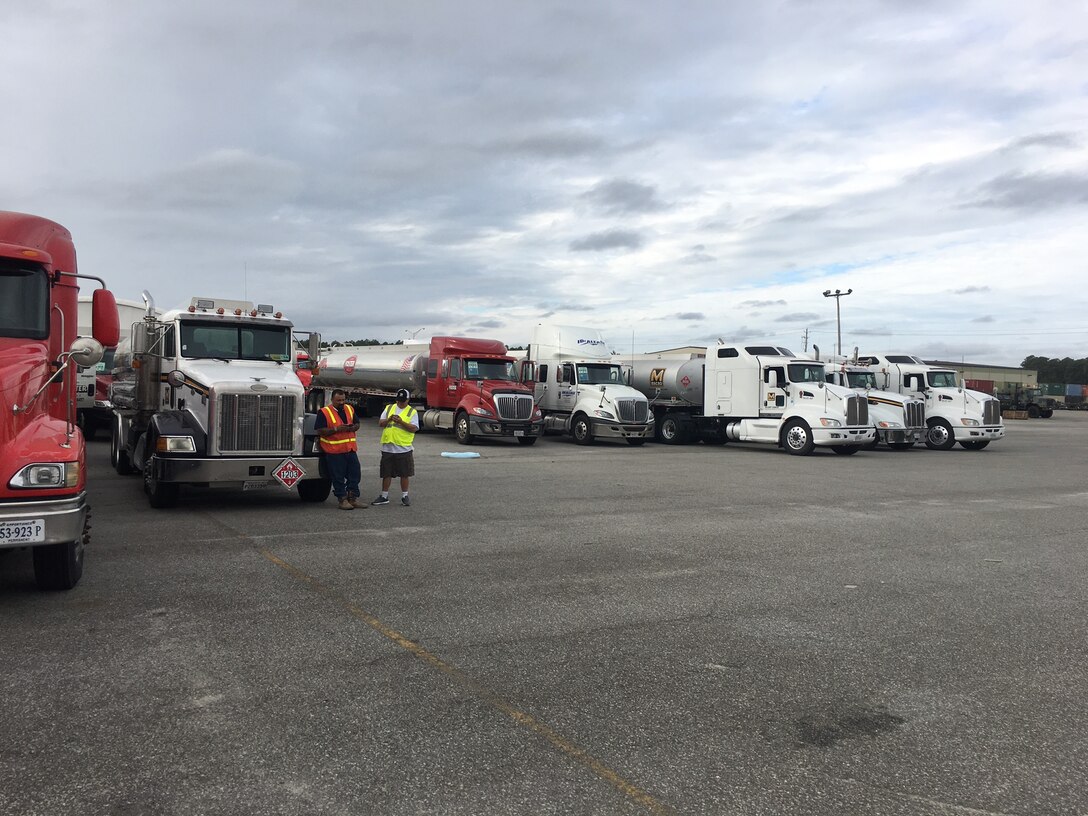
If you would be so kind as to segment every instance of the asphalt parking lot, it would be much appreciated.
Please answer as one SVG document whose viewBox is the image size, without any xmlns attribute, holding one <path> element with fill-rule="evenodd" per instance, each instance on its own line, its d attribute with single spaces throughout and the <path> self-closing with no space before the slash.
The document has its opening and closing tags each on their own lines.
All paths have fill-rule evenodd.
<svg viewBox="0 0 1088 816">
<path fill-rule="evenodd" d="M 0 552 L 1 813 L 16 814 L 727 814 L 1088 814 L 1088 555 L 1088 412 L 1008 423 L 1008 437 L 981 452 L 881 451 L 797 458 L 765 446 L 579 446 L 552 436 L 527 449 L 505 442 L 478 443 L 479 460 L 443 459 L 440 452 L 462 450 L 449 435 L 418 435 L 412 505 L 340 512 L 333 502 L 307 506 L 285 491 L 190 491 L 174 510 L 150 510 L 138 481 L 111 472 L 106 441 L 91 442 L 89 465 L 94 528 L 82 583 L 69 593 L 37 593 L 27 551 Z M 377 494 L 376 428 L 370 420 L 360 433 L 364 500 Z"/>
</svg>

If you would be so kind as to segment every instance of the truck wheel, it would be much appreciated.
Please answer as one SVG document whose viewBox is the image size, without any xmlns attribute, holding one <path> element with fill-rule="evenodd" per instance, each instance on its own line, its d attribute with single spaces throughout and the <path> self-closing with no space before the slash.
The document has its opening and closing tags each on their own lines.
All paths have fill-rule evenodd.
<svg viewBox="0 0 1088 816">
<path fill-rule="evenodd" d="M 1040 414 L 1041 418 L 1047 419 L 1053 417 L 1053 409 L 1042 409 Z"/>
<path fill-rule="evenodd" d="M 455 436 L 458 442 L 463 445 L 467 445 L 472 444 L 474 437 L 471 432 L 471 428 L 468 416 L 465 412 L 459 412 L 455 420 L 454 427 Z"/>
<path fill-rule="evenodd" d="M 946 451 L 954 447 L 955 443 L 954 435 L 952 427 L 949 423 L 941 419 L 935 419 L 930 421 L 924 442 L 929 449 Z"/>
<path fill-rule="evenodd" d="M 131 466 L 128 454 L 123 448 L 122 442 L 120 436 L 120 421 L 119 419 L 112 425 L 111 436 L 111 464 L 119 475 L 131 475 L 136 472 Z"/>
<path fill-rule="evenodd" d="M 297 489 L 301 501 L 306 502 L 318 503 L 326 501 L 331 492 L 332 486 L 330 479 L 313 479 L 299 482 Z"/>
<path fill-rule="evenodd" d="M 626 441 L 629 446 L 637 447 L 645 445 L 646 439 L 642 437 L 628 437 Z"/>
<path fill-rule="evenodd" d="M 518 443 L 523 446 L 531 446 L 535 444 L 538 438 L 539 437 L 517 437 Z"/>
<path fill-rule="evenodd" d="M 177 483 L 163 483 L 153 476 L 153 462 L 150 457 L 146 463 L 144 473 L 144 487 L 151 507 L 157 509 L 166 509 L 176 505 L 179 499 L 180 487 Z"/>
<path fill-rule="evenodd" d="M 855 454 L 860 450 L 862 446 L 854 445 L 836 445 L 831 447 L 835 454 L 847 456 Z"/>
<path fill-rule="evenodd" d="M 657 428 L 657 433 L 659 440 L 666 444 L 682 444 L 685 440 L 684 426 L 678 418 L 672 415 L 666 415 L 659 422 Z"/>
<path fill-rule="evenodd" d="M 791 455 L 797 455 L 806 456 L 811 454 L 815 447 L 809 426 L 802 420 L 794 419 L 787 423 L 782 434 L 783 445 Z"/>
<path fill-rule="evenodd" d="M 913 442 L 896 442 L 894 443 L 888 443 L 888 447 L 893 450 L 900 451 L 908 450 L 912 448 L 914 444 Z"/>
<path fill-rule="evenodd" d="M 1032 404 L 1027 407 L 1027 411 L 1029 418 L 1040 418 L 1041 414 L 1041 409 L 1036 404 Z"/>
<path fill-rule="evenodd" d="M 89 540 L 89 512 L 79 541 L 42 546 L 33 548 L 33 562 L 36 586 L 41 590 L 49 591 L 56 590 L 69 590 L 76 586 L 82 576 L 85 547 Z"/>
<path fill-rule="evenodd" d="M 989 440 L 979 440 L 975 441 L 966 441 L 958 443 L 967 450 L 982 450 L 989 444 Z"/>
<path fill-rule="evenodd" d="M 580 445 L 589 445 L 593 444 L 592 426 L 588 418 L 584 414 L 580 414 L 575 417 L 571 429 L 571 434 L 575 442 Z"/>
</svg>

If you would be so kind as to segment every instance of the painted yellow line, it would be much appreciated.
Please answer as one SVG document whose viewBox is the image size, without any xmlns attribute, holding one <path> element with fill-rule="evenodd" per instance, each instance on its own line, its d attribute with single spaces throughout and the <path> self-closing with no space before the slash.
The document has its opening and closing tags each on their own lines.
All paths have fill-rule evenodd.
<svg viewBox="0 0 1088 816">
<path fill-rule="evenodd" d="M 518 724 L 541 737 L 565 755 L 588 768 L 630 799 L 656 814 L 672 814 L 673 810 L 659 801 L 649 793 L 623 778 L 619 774 L 542 722 L 522 711 L 454 666 L 385 624 L 378 618 L 341 597 L 314 578 L 268 550 L 260 549 L 263 556 L 297 579 L 305 583 L 321 594 L 335 601 L 350 613 L 386 638 L 424 662 L 448 676 Z"/>
</svg>

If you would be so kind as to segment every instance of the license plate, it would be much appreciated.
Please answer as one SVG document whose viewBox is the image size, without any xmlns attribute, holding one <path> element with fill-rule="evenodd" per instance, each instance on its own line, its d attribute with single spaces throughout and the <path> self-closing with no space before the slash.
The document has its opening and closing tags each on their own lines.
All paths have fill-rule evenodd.
<svg viewBox="0 0 1088 816">
<path fill-rule="evenodd" d="M 29 543 L 39 543 L 45 541 L 45 524 L 44 519 L 26 519 L 28 520 L 0 521 L 0 544 Z"/>
<path fill-rule="evenodd" d="M 266 480 L 252 480 L 243 482 L 243 489 L 244 491 L 260 489 L 267 487 L 270 481 Z"/>
<path fill-rule="evenodd" d="M 522 430 L 515 430 L 512 434 L 516 437 L 523 437 L 526 433 Z"/>
</svg>

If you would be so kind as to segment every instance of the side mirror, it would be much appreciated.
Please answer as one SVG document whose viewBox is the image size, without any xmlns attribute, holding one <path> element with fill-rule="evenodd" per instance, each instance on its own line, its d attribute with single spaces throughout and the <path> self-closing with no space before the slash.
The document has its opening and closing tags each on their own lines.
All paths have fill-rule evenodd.
<svg viewBox="0 0 1088 816">
<path fill-rule="evenodd" d="M 185 375 L 179 370 L 174 369 L 167 376 L 167 380 L 168 384 L 175 388 L 181 387 L 185 381 Z"/>
<path fill-rule="evenodd" d="M 97 339 L 85 337 L 75 339 L 69 351 L 69 358 L 79 366 L 85 368 L 95 367 L 103 359 L 104 353 L 103 344 Z M 115 314 L 115 326 L 116 324 L 116 312 Z"/>
<path fill-rule="evenodd" d="M 92 299 L 92 336 L 104 347 L 114 347 L 118 344 L 120 337 L 119 317 L 115 298 L 111 291 L 104 289 L 98 289 L 93 292 Z"/>
<path fill-rule="evenodd" d="M 767 386 L 773 389 L 778 387 L 778 380 L 777 371 L 773 370 L 767 370 Z"/>
<path fill-rule="evenodd" d="M 310 333 L 307 344 L 307 351 L 311 361 L 318 361 L 320 354 L 320 347 L 321 335 L 318 333 Z"/>
</svg>

